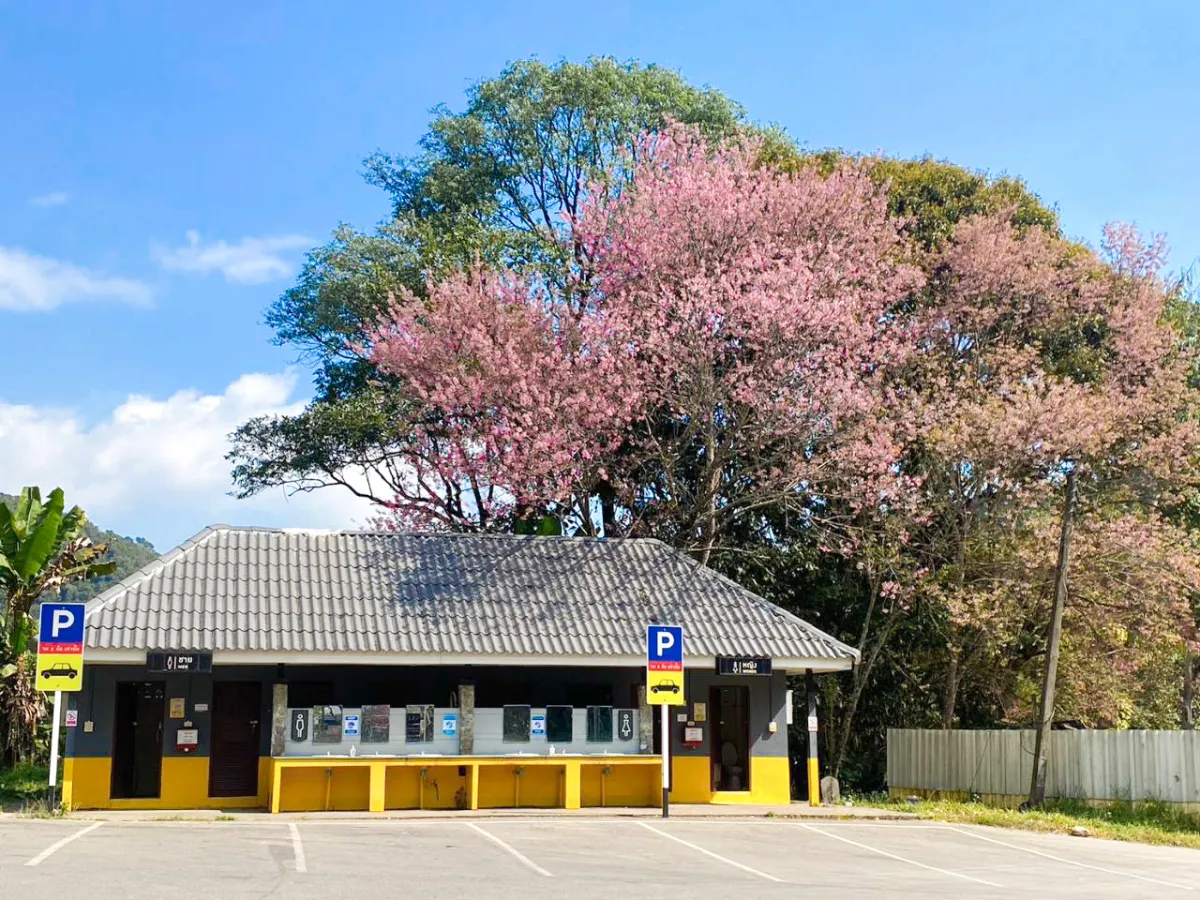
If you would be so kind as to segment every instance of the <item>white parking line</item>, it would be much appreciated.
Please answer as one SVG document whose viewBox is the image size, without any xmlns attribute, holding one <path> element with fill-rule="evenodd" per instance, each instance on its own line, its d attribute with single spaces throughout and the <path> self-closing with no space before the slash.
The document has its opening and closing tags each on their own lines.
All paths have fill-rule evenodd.
<svg viewBox="0 0 1200 900">
<path fill-rule="evenodd" d="M 1070 865 L 1157 884 L 1187 890 L 1195 890 L 1193 886 L 1153 878 L 1126 871 L 1111 869 L 1086 863 L 1079 862 L 1052 854 L 989 837 L 959 828 L 951 826 L 944 826 L 949 830 L 981 840 L 1018 850 Z"/>
<path fill-rule="evenodd" d="M 295 867 L 295 871 L 299 873 L 305 873 L 307 870 L 305 853 L 299 829 L 296 823 L 288 823 L 294 857 Z"/>
<path fill-rule="evenodd" d="M 653 832 L 692 849 L 712 858 L 772 882 L 783 883 L 783 879 L 774 876 L 715 853 L 705 848 L 689 842 L 667 832 L 654 827 L 642 821 L 636 823 Z"/>
<path fill-rule="evenodd" d="M 1002 887 L 1002 885 L 956 872 L 929 865 L 876 848 L 829 832 L 813 826 L 801 823 L 794 823 L 799 827 L 889 858 L 928 870 L 933 871 L 949 876 L 958 878 L 993 887 Z"/>
<path fill-rule="evenodd" d="M 104 822 L 96 822 L 54 843 L 39 854 L 25 863 L 26 866 L 37 866 L 53 854 L 63 847 L 90 832 L 100 827 Z"/>
<path fill-rule="evenodd" d="M 471 822 L 465 822 L 467 827 L 477 832 L 508 852 L 525 865 L 537 873 L 545 877 L 553 877 L 552 873 L 538 865 L 519 851 L 501 839 Z"/>
</svg>

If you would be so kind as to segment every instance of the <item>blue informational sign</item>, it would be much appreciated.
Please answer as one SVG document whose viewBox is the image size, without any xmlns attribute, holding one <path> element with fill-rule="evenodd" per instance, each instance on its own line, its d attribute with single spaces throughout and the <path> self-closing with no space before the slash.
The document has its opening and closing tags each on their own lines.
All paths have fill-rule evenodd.
<svg viewBox="0 0 1200 900">
<path fill-rule="evenodd" d="M 85 604 L 74 603 L 44 602 L 40 608 L 39 646 L 52 645 L 46 648 L 46 652 L 75 654 L 83 652 Z"/>
<path fill-rule="evenodd" d="M 546 734 L 546 717 L 543 715 L 535 715 L 531 717 L 531 734 L 534 736 L 540 736 L 544 737 Z"/>
<path fill-rule="evenodd" d="M 40 606 L 35 683 L 36 688 L 43 691 L 78 691 L 82 688 L 83 666 L 83 652 L 86 606 L 78 603 L 45 602 Z"/>
<path fill-rule="evenodd" d="M 666 669 L 683 668 L 683 630 L 681 626 L 649 625 L 647 632 L 647 661 L 649 669 Z"/>
<path fill-rule="evenodd" d="M 686 705 L 683 654 L 683 630 L 681 626 L 649 625 L 647 631 L 647 675 L 646 692 L 647 702 L 652 705 L 677 706 Z"/>
<path fill-rule="evenodd" d="M 457 714 L 444 714 L 442 718 L 442 723 L 441 727 L 443 736 L 451 737 L 457 735 L 457 725 L 458 723 Z"/>
<path fill-rule="evenodd" d="M 346 714 L 343 719 L 343 736 L 350 737 L 356 737 L 360 736 L 360 716 L 356 714 Z"/>
</svg>

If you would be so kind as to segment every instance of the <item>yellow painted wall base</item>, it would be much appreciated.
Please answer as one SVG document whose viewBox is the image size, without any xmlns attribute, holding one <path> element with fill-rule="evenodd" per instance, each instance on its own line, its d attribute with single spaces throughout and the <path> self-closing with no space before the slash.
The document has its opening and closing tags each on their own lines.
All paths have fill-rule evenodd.
<svg viewBox="0 0 1200 900">
<path fill-rule="evenodd" d="M 819 766 L 818 759 L 814 757 L 809 757 L 807 761 L 807 777 L 808 797 L 810 806 L 816 807 L 820 805 L 820 785 Z"/>
<path fill-rule="evenodd" d="M 750 761 L 749 791 L 712 791 L 711 761 L 706 757 L 693 757 L 679 756 L 674 759 L 672 767 L 673 783 L 670 798 L 672 802 L 706 804 L 762 804 L 783 805 L 791 802 L 789 760 L 785 757 L 752 757 Z"/>
<path fill-rule="evenodd" d="M 164 757 L 162 761 L 160 797 L 156 798 L 123 799 L 111 797 L 112 763 L 110 758 L 75 757 L 64 759 L 63 789 L 62 794 L 64 804 L 71 809 L 217 809 L 266 807 L 270 782 L 270 758 L 262 757 L 259 761 L 258 794 L 251 797 L 208 797 L 209 763 L 208 757 Z"/>
<path fill-rule="evenodd" d="M 660 764 L 657 757 L 600 759 L 584 757 L 541 757 L 528 759 L 464 757 L 460 763 L 409 758 L 375 759 L 261 758 L 258 796 L 239 798 L 209 798 L 207 757 L 163 758 L 161 797 L 148 799 L 115 799 L 110 796 L 111 760 L 107 758 L 69 758 L 64 761 L 63 799 L 73 809 L 208 809 L 270 807 L 275 811 L 289 811 L 487 808 L 555 808 L 657 806 L 660 801 Z M 751 759 L 750 791 L 712 792 L 710 762 L 706 757 L 676 757 L 673 761 L 672 803 L 785 804 L 791 802 L 788 759 L 765 757 Z M 272 804 L 272 779 L 278 779 L 275 798 Z"/>
</svg>

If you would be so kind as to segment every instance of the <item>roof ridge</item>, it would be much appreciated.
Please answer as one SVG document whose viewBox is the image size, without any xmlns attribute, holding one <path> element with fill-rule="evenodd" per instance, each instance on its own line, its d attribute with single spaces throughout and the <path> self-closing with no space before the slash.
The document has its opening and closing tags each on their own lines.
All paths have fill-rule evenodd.
<svg viewBox="0 0 1200 900">
<path fill-rule="evenodd" d="M 132 588 L 144 582 L 205 542 L 214 535 L 225 531 L 249 529 L 217 524 L 208 526 L 176 547 L 125 577 L 121 581 L 98 594 L 88 601 L 85 608 L 85 621 L 97 612 Z"/>
</svg>

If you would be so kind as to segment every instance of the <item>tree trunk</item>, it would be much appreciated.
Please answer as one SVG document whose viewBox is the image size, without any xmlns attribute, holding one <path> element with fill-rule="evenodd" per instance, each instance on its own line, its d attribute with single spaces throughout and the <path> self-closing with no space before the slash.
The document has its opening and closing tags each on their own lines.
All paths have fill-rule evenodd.
<svg viewBox="0 0 1200 900">
<path fill-rule="evenodd" d="M 1035 807 L 1044 804 L 1046 776 L 1046 754 L 1054 715 L 1056 678 L 1061 640 L 1062 621 L 1067 597 L 1067 576 L 1070 559 L 1071 542 L 1075 525 L 1078 466 L 1071 469 L 1067 476 L 1054 588 L 1053 606 L 1048 641 L 1046 665 L 1035 745 L 1029 804 Z"/>
<path fill-rule="evenodd" d="M 603 535 L 606 538 L 618 537 L 618 529 L 616 513 L 616 500 L 615 493 L 611 484 L 608 480 L 600 481 L 597 491 L 600 503 Z"/>
<path fill-rule="evenodd" d="M 944 691 L 942 719 L 942 729 L 947 730 L 952 729 L 955 712 L 957 693 L 960 681 L 960 667 L 961 649 L 951 643 L 949 650 L 946 680 Z"/>
<path fill-rule="evenodd" d="M 1195 717 L 1194 713 L 1195 697 L 1196 663 L 1194 655 L 1190 647 L 1185 650 L 1182 708 L 1182 728 L 1186 730 L 1195 730 Z"/>
</svg>

